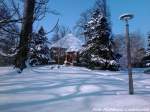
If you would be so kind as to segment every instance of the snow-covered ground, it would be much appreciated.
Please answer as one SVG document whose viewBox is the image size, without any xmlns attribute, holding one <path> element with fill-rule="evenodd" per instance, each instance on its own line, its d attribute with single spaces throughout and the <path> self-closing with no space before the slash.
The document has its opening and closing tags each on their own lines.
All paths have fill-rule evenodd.
<svg viewBox="0 0 150 112">
<path fill-rule="evenodd" d="M 73 67 L 63 67 L 62 65 L 60 69 L 55 68 L 51 70 L 51 66 L 46 66 L 42 67 L 37 67 L 24 70 L 23 74 L 18 74 L 10 67 L 1 67 L 0 70 L 0 112 L 150 112 L 150 74 L 144 74 L 142 70 L 135 70 L 133 74 L 135 91 L 135 95 L 128 95 L 128 79 L 127 72 L 123 71 L 114 72 L 104 71 L 92 71 L 85 68 Z"/>
</svg>

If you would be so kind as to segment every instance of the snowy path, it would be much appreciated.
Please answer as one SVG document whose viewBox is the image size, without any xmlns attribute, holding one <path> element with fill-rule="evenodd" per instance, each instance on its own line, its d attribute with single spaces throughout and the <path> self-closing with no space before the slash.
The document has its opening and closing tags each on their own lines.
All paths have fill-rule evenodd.
<svg viewBox="0 0 150 112">
<path fill-rule="evenodd" d="M 0 69 L 0 112 L 91 112 L 100 110 L 102 108 L 127 109 L 127 108 L 132 109 L 143 109 L 144 112 L 150 112 L 150 75 L 135 71 L 134 76 L 135 95 L 131 96 L 128 95 L 128 78 L 125 72 L 121 71 L 117 72 L 101 71 L 92 71 L 84 68 L 74 67 L 62 67 L 59 69 L 55 69 L 51 70 L 49 65 L 44 67 L 33 68 L 29 70 L 25 70 L 22 74 L 18 74 L 13 71 L 12 68 L 2 67 Z"/>
</svg>

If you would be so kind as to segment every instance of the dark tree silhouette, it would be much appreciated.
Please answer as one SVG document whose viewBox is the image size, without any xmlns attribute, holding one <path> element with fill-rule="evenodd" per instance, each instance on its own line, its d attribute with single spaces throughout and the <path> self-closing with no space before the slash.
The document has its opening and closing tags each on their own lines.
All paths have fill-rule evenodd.
<svg viewBox="0 0 150 112">
<path fill-rule="evenodd" d="M 30 45 L 29 60 L 29 64 L 33 66 L 40 65 L 44 65 L 49 64 L 49 63 L 51 60 L 50 51 L 47 45 L 48 40 L 45 34 L 44 28 L 42 27 L 41 27 L 38 32 L 39 33 L 34 33 L 32 37 L 32 39 Z"/>
<path fill-rule="evenodd" d="M 28 57 L 29 47 L 28 45 L 30 42 L 32 34 L 32 27 L 34 19 L 34 14 L 35 4 L 35 0 L 25 0 L 24 7 L 24 17 L 21 30 L 20 37 L 19 50 L 16 56 L 15 63 L 15 67 L 18 68 L 19 68 L 20 73 L 25 67 L 26 69 L 26 62 Z"/>
</svg>

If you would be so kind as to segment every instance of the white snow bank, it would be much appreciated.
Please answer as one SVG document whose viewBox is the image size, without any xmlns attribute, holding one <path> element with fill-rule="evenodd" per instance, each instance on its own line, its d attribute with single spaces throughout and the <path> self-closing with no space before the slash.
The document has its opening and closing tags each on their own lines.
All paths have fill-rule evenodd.
<svg viewBox="0 0 150 112">
<path fill-rule="evenodd" d="M 24 70 L 22 74 L 17 74 L 12 68 L 8 67 L 0 67 L 0 112 L 32 112 L 30 111 L 39 112 L 101 112 L 102 109 L 109 109 L 108 112 L 111 112 L 110 109 L 120 109 L 120 112 L 128 112 L 127 109 L 131 110 L 137 109 L 141 112 L 150 112 L 150 75 L 144 74 L 138 71 L 138 72 L 134 71 L 133 77 L 134 79 L 135 95 L 128 95 L 128 77 L 127 72 L 123 71 L 114 72 L 106 71 L 100 71 L 96 70 L 96 71 L 89 70 L 85 68 L 60 66 L 59 70 L 55 64 L 53 67 L 51 66 L 36 67 Z"/>
</svg>

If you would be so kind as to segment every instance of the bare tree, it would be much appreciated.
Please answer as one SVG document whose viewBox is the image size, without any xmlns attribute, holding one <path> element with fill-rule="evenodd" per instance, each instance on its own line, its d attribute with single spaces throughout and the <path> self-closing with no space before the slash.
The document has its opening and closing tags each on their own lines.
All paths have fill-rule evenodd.
<svg viewBox="0 0 150 112">
<path fill-rule="evenodd" d="M 61 25 L 57 24 L 57 25 L 54 30 L 53 33 L 52 37 L 51 38 L 51 42 L 54 43 L 56 42 L 65 36 L 67 35 L 65 34 L 71 33 L 71 31 L 68 27 Z"/>
<path fill-rule="evenodd" d="M 146 52 L 145 51 L 145 41 L 141 34 L 137 32 L 134 32 L 136 33 L 131 34 L 131 55 L 132 65 L 135 67 L 143 67 L 144 65 L 143 61 L 142 61 L 144 57 Z"/>
<path fill-rule="evenodd" d="M 143 39 L 141 34 L 137 32 L 132 33 L 130 34 L 131 40 L 131 54 L 132 66 L 137 67 L 142 67 L 143 65 L 142 60 L 145 54 L 145 40 Z M 120 34 L 121 35 L 116 35 L 114 39 L 115 45 L 115 52 L 117 52 L 117 53 L 122 55 L 121 59 L 120 60 L 120 64 L 124 69 L 127 65 L 125 64 L 127 63 L 126 54 L 127 56 L 126 51 L 125 38 L 124 36 Z"/>
<path fill-rule="evenodd" d="M 24 17 L 21 30 L 20 37 L 19 50 L 16 56 L 15 63 L 15 67 L 20 69 L 22 71 L 25 67 L 26 69 L 26 66 L 25 61 L 26 63 L 28 56 L 27 57 L 29 49 L 29 48 L 28 44 L 29 45 L 28 43 L 30 42 L 32 33 L 32 27 L 34 19 L 35 2 L 35 0 L 25 0 Z"/>
<path fill-rule="evenodd" d="M 64 37 L 65 36 L 69 33 L 71 33 L 71 29 L 70 31 L 69 27 L 63 26 L 64 25 L 60 26 L 60 32 L 59 33 L 60 37 Z"/>
<path fill-rule="evenodd" d="M 0 2 L 0 22 L 1 20 L 0 25 L 0 54 L 1 60 L 4 62 L 2 62 L 4 65 L 13 64 L 14 56 L 14 51 L 17 45 L 18 45 L 19 35 L 15 35 L 18 34 L 19 30 L 19 29 L 18 25 L 14 22 L 8 22 L 7 24 L 6 20 L 10 20 L 15 13 L 10 12 L 9 8 L 8 7 L 5 3 L 4 0 Z"/>
<path fill-rule="evenodd" d="M 15 67 L 20 69 L 21 72 L 26 66 L 26 62 L 28 57 L 29 44 L 31 39 L 32 33 L 32 27 L 34 22 L 37 21 L 38 21 L 44 18 L 46 14 L 46 12 L 49 12 L 47 8 L 47 5 L 49 0 L 26 0 L 19 2 L 21 1 L 10 0 L 9 2 L 11 2 L 11 6 L 10 8 L 8 7 L 10 14 L 9 18 L 2 18 L 0 21 L 0 28 L 7 31 L 8 32 L 5 28 L 4 25 L 7 25 L 11 23 L 16 23 L 21 24 L 18 26 L 22 26 L 20 31 L 16 32 L 12 31 L 9 31 L 9 33 L 14 33 L 20 37 L 19 41 L 19 45 L 16 50 L 13 56 L 16 55 L 15 63 Z M 2 5 L 7 7 L 9 3 L 8 2 L 7 0 L 2 0 L 1 5 Z M 23 4 L 24 4 L 24 9 L 22 13 L 20 9 L 21 8 L 20 5 Z M 51 11 L 51 13 L 54 13 L 54 11 Z"/>
<path fill-rule="evenodd" d="M 92 9 L 89 9 L 85 11 L 86 12 L 81 13 L 80 17 L 75 26 L 74 29 L 76 33 L 76 36 L 81 38 L 83 41 L 87 42 L 87 38 L 85 37 L 83 31 L 84 33 L 84 27 L 87 22 L 88 22 L 91 15 Z"/>
</svg>

